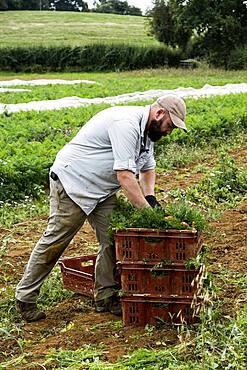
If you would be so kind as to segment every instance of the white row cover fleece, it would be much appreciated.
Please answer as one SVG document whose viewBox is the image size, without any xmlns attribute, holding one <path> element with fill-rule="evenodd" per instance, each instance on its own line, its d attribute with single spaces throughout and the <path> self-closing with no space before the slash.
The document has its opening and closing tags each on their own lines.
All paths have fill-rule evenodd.
<svg viewBox="0 0 247 370">
<path fill-rule="evenodd" d="M 206 84 L 201 88 L 197 89 L 190 87 L 184 88 L 183 86 L 173 90 L 150 90 L 142 92 L 136 92 L 123 94 L 116 96 L 101 98 L 80 98 L 75 96 L 62 98 L 56 100 L 34 101 L 26 103 L 10 104 L 0 104 L 0 113 L 13 113 L 21 111 L 29 111 L 33 110 L 37 111 L 48 110 L 52 110 L 66 108 L 74 108 L 96 104 L 102 104 L 104 103 L 112 105 L 127 104 L 125 103 L 151 100 L 167 94 L 173 94 L 183 98 L 192 98 L 197 99 L 201 97 L 220 96 L 230 94 L 243 93 L 247 93 L 247 83 L 241 83 L 239 84 L 227 84 L 223 86 L 214 86 Z"/>
</svg>

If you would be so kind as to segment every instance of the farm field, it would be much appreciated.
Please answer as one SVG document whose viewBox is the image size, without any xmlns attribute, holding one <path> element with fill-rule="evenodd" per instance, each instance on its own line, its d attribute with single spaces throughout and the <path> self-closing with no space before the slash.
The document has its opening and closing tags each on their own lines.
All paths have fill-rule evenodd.
<svg viewBox="0 0 247 370">
<path fill-rule="evenodd" d="M 6 81 L 16 79 L 32 80 L 33 79 L 55 79 L 84 80 L 95 81 L 95 84 L 56 85 L 45 86 L 18 86 L 18 88 L 29 89 L 29 92 L 14 92 L 0 93 L 0 103 L 5 104 L 13 104 L 32 101 L 57 99 L 69 96 L 74 96 L 90 98 L 113 96 L 121 94 L 154 89 L 175 89 L 179 87 L 189 87 L 200 88 L 207 84 L 212 85 L 220 85 L 247 82 L 246 71 L 222 71 L 217 69 L 201 68 L 192 70 L 176 69 L 159 69 L 125 72 L 93 73 L 48 73 L 39 75 L 37 74 L 17 74 L 0 72 L 0 81 Z"/>
<path fill-rule="evenodd" d="M 161 44 L 152 37 L 147 35 L 146 17 L 128 16 L 109 14 L 70 12 L 34 11 L 9 11 L 7 12 L 0 12 L 1 24 L 0 22 L 1 47 L 28 46 L 40 45 L 47 46 L 58 46 L 65 45 L 76 46 L 94 43 L 122 43 L 144 45 L 157 45 Z"/>
<path fill-rule="evenodd" d="M 247 119 L 246 112 L 247 94 L 234 95 L 187 100 L 189 135 L 175 132 L 157 145 L 156 152 L 158 173 L 156 190 L 158 198 L 165 208 L 169 202 L 183 202 L 200 210 L 210 225 L 204 232 L 204 244 L 207 251 L 207 268 L 209 273 L 205 285 L 206 308 L 200 323 L 193 326 L 177 326 L 167 323 L 160 327 L 130 328 L 123 327 L 122 321 L 109 313 L 96 314 L 89 299 L 62 289 L 60 267 L 56 268 L 43 287 L 39 303 L 47 312 L 47 319 L 38 323 L 25 324 L 15 311 L 13 293 L 35 242 L 45 227 L 48 213 L 47 173 L 56 153 L 78 130 L 90 117 L 106 105 L 41 112 L 26 112 L 0 115 L 0 171 L 1 175 L 0 198 L 0 267 L 0 312 L 0 369 L 48 369 L 103 369 L 168 369 L 177 370 L 246 369 L 247 335 L 247 252 Z M 198 70 L 190 71 L 177 69 L 116 73 L 21 75 L 1 73 L 0 80 L 20 78 L 26 79 L 43 78 L 87 79 L 96 81 L 97 85 L 88 85 L 31 87 L 31 93 L 1 93 L 0 102 L 13 103 L 70 96 L 97 97 L 158 88 L 201 87 L 206 83 L 218 85 L 246 82 L 245 72 L 225 72 L 217 70 Z M 88 223 L 73 240 L 65 255 L 72 256 L 97 252 L 97 243 L 90 227 Z M 151 103 L 143 100 L 142 105 Z"/>
</svg>

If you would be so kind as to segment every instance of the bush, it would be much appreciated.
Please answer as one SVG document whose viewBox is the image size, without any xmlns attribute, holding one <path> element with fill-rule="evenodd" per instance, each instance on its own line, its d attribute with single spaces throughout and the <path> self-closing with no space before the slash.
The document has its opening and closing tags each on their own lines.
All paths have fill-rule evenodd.
<svg viewBox="0 0 247 370">
<path fill-rule="evenodd" d="M 244 48 L 239 48 L 234 50 L 229 54 L 229 58 L 227 62 L 227 69 L 235 69 L 233 70 L 247 69 L 247 47 L 242 47 Z"/>
<path fill-rule="evenodd" d="M 119 44 L 115 45 L 97 44 L 93 44 L 79 47 L 45 47 L 41 46 L 26 48 L 19 47 L 11 48 L 2 48 L 0 54 L 0 69 L 18 72 L 22 71 L 27 72 L 64 71 L 105 71 L 130 70 L 148 68 L 155 68 L 165 66 L 174 67 L 178 67 L 182 54 L 180 50 L 176 50 L 163 46 L 157 47 L 151 46 L 147 47 Z"/>
</svg>

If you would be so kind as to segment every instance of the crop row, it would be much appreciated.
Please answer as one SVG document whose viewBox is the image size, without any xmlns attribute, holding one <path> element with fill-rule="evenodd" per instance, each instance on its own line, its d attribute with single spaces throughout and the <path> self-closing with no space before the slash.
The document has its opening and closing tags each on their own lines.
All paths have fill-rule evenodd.
<svg viewBox="0 0 247 370">
<path fill-rule="evenodd" d="M 0 201 L 23 199 L 26 196 L 38 197 L 40 193 L 48 184 L 48 172 L 58 150 L 75 135 L 81 126 L 98 111 L 106 107 L 105 105 L 72 109 L 66 109 L 58 111 L 33 112 L 24 112 L 8 115 L 0 115 Z M 172 145 L 185 145 L 192 149 L 194 147 L 206 148 L 212 145 L 219 145 L 223 142 L 232 140 L 237 135 L 245 136 L 247 131 L 246 100 L 246 94 L 221 97 L 187 101 L 188 111 L 188 126 L 190 130 L 188 135 L 177 130 L 169 137 L 163 139 L 156 147 L 156 153 L 160 167 Z"/>
<path fill-rule="evenodd" d="M 58 99 L 71 96 L 77 96 L 83 98 L 92 98 L 113 96 L 140 91 L 141 92 L 149 90 L 172 90 L 181 87 L 187 87 L 202 88 L 205 84 L 216 85 L 234 84 L 242 82 L 246 80 L 246 73 L 243 71 L 226 71 L 204 68 L 193 69 L 195 70 L 185 69 L 148 69 L 140 71 L 97 73 L 48 73 L 44 75 L 28 74 L 12 74 L 5 72 L 0 72 L 0 80 L 13 79 L 35 79 L 39 78 L 54 79 L 79 80 L 88 80 L 95 81 L 95 84 L 81 84 L 61 85 L 57 84 L 44 86 L 20 86 L 23 88 L 31 90 L 26 92 L 16 92 L 0 93 L 0 99 L 2 104 L 26 103 L 31 101 L 48 100 Z"/>
</svg>

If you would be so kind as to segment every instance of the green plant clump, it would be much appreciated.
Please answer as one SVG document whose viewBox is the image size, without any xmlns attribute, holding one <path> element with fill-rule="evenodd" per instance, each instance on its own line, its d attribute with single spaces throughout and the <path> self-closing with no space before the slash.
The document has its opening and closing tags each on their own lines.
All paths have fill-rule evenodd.
<svg viewBox="0 0 247 370">
<path fill-rule="evenodd" d="M 198 211 L 187 203 L 182 201 L 171 204 L 167 204 L 165 209 L 159 207 L 151 208 L 137 209 L 131 205 L 131 203 L 126 199 L 120 196 L 118 199 L 117 204 L 111 216 L 109 229 L 108 230 L 110 239 L 112 239 L 114 230 L 119 230 L 129 228 L 134 228 L 165 229 L 195 229 L 199 231 L 205 230 L 207 226 L 207 222 L 203 214 Z"/>
<path fill-rule="evenodd" d="M 187 192 L 187 198 L 195 203 L 199 203 L 205 207 L 217 208 L 218 205 L 224 204 L 233 207 L 238 201 L 242 200 L 243 196 L 247 194 L 247 172 L 245 169 L 238 167 L 234 159 L 225 153 L 222 153 L 214 169 L 203 178 L 199 184 L 191 187 Z"/>
</svg>

